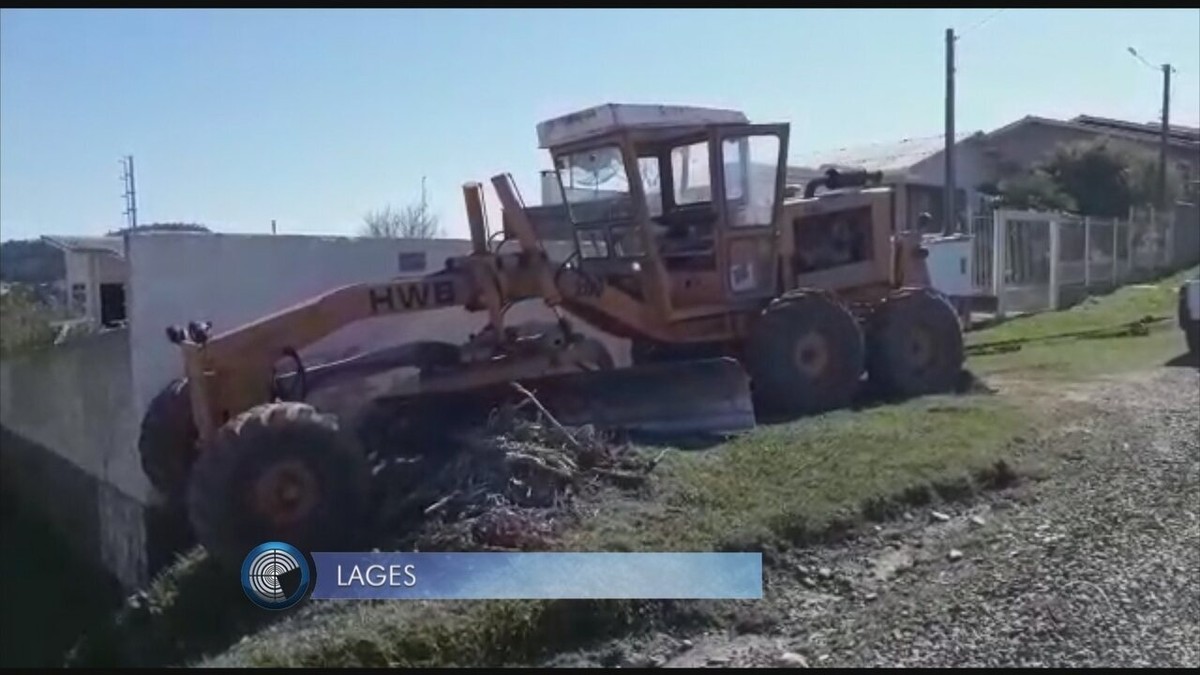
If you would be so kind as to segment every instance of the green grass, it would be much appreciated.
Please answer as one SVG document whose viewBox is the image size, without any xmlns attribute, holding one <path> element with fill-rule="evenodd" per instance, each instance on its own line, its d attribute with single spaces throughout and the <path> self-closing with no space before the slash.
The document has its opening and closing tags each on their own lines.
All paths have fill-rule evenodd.
<svg viewBox="0 0 1200 675">
<path fill-rule="evenodd" d="M 936 397 L 854 412 L 843 411 L 788 424 L 761 428 L 713 452 L 673 454 L 660 468 L 657 499 L 635 503 L 613 513 L 602 512 L 574 532 L 568 543 L 577 549 L 706 550 L 756 542 L 783 544 L 819 536 L 829 524 L 855 517 L 870 499 L 895 496 L 910 488 L 979 473 L 989 468 L 1007 441 L 1029 430 L 1028 417 L 1019 407 L 991 397 Z"/>
<path fill-rule="evenodd" d="M 670 451 L 643 494 L 610 492 L 588 504 L 594 515 L 575 524 L 555 544 L 571 550 L 762 550 L 765 554 L 812 543 L 866 520 L 888 516 L 910 504 L 941 498 L 954 499 L 997 477 L 997 460 L 1017 463 L 1022 440 L 1035 437 L 1052 413 L 1034 402 L 996 396 L 930 397 L 897 405 L 834 413 L 789 424 L 762 427 L 727 444 L 704 451 Z M 126 611 L 124 621 L 99 637 L 101 661 L 145 665 L 198 662 L 207 665 L 302 666 L 472 666 L 523 663 L 546 653 L 667 622 L 691 625 L 727 622 L 730 603 L 553 601 L 549 602 L 334 603 L 310 602 L 266 628 L 241 596 L 234 574 L 219 575 L 201 558 L 190 558 L 161 577 L 140 607 Z M 1182 339 L 1170 324 L 1148 336 L 1050 343 L 1007 354 L 971 358 L 969 366 L 979 374 L 1020 373 L 1021 377 L 1080 378 L 1114 369 L 1159 363 L 1175 354 Z M 1178 275 L 1151 288 L 1127 288 L 1061 313 L 1020 319 L 968 336 L 971 344 L 1120 325 L 1146 316 L 1173 315 Z"/>
<path fill-rule="evenodd" d="M 1161 364 L 1187 351 L 1183 335 L 1176 322 L 1178 289 L 1183 280 L 1197 274 L 1197 267 L 1159 280 L 1121 288 L 1106 296 L 1092 297 L 1067 310 L 1016 318 L 991 328 L 967 334 L 967 344 L 972 345 L 1011 340 L 1043 338 L 1064 333 L 1117 327 L 1148 317 L 1167 317 L 1166 321 L 1151 326 L 1148 335 L 1062 340 L 1026 344 L 1017 352 L 972 357 L 967 364 L 973 372 L 983 376 L 1016 373 L 1026 379 L 1055 380 L 1076 380 Z"/>
</svg>

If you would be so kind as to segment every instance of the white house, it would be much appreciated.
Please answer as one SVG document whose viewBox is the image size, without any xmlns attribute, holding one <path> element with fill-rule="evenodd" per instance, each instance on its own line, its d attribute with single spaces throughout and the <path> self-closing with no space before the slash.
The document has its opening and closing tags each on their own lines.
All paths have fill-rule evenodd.
<svg viewBox="0 0 1200 675">
<path fill-rule="evenodd" d="M 65 283 L 68 304 L 72 317 L 103 325 L 113 325 L 126 320 L 126 291 L 129 279 L 129 267 L 126 257 L 125 240 L 121 237 L 77 237 L 43 236 L 41 240 L 62 251 L 64 257 Z"/>
</svg>

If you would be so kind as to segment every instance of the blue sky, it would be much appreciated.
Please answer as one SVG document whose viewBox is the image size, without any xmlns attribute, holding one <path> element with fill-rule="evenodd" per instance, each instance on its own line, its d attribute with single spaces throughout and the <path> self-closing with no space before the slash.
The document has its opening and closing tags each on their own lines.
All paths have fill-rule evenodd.
<svg viewBox="0 0 1200 675">
<path fill-rule="evenodd" d="M 1125 52 L 1132 45 L 1151 61 L 1175 64 L 1172 121 L 1197 126 L 1200 119 L 1200 10 L 900 10 L 671 11 L 645 10 L 512 11 L 4 10 L 0 17 L 0 236 L 7 239 L 50 234 L 98 234 L 123 225 L 119 157 L 135 155 L 140 221 L 193 221 L 227 232 L 268 232 L 273 218 L 282 233 L 354 234 L 367 210 L 417 199 L 425 175 L 432 205 L 451 235 L 466 236 L 459 185 L 510 171 L 531 203 L 538 200 L 537 175 L 550 161 L 536 146 L 535 124 L 542 119 L 604 102 L 648 102 L 724 106 L 742 109 L 756 122 L 791 122 L 791 154 L 941 133 L 943 97 L 943 30 L 950 26 L 964 34 L 958 45 L 958 130 L 993 129 L 1027 114 L 1067 117 L 1083 113 L 1146 121 L 1156 119 L 1161 106 L 1161 76 Z"/>
</svg>

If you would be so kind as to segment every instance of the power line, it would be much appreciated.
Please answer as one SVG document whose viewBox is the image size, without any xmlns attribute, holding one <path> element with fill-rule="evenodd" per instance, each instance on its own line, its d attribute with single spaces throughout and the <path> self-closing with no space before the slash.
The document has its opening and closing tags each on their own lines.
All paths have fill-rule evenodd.
<svg viewBox="0 0 1200 675">
<path fill-rule="evenodd" d="M 958 32 L 955 38 L 956 41 L 960 40 L 966 35 L 981 27 L 1006 10 L 1004 9 L 997 9 L 990 13 L 983 19 L 965 30 Z"/>
</svg>

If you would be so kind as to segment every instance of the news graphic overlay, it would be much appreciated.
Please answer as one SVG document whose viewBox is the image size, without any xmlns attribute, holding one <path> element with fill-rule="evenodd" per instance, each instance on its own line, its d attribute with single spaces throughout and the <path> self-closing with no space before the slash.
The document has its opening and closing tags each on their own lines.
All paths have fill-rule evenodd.
<svg viewBox="0 0 1200 675">
<path fill-rule="evenodd" d="M 294 547 L 282 542 L 266 542 L 253 549 L 246 558 L 242 566 L 241 575 L 243 589 L 252 602 L 265 609 L 280 610 L 294 606 L 304 597 L 310 586 L 311 576 L 308 563 L 304 555 Z"/>
<path fill-rule="evenodd" d="M 460 599 L 762 599 L 762 553 L 579 553 L 557 552 L 386 553 L 375 552 L 349 553 L 314 552 L 315 578 L 312 599 L 398 599 L 427 600 Z"/>
</svg>

